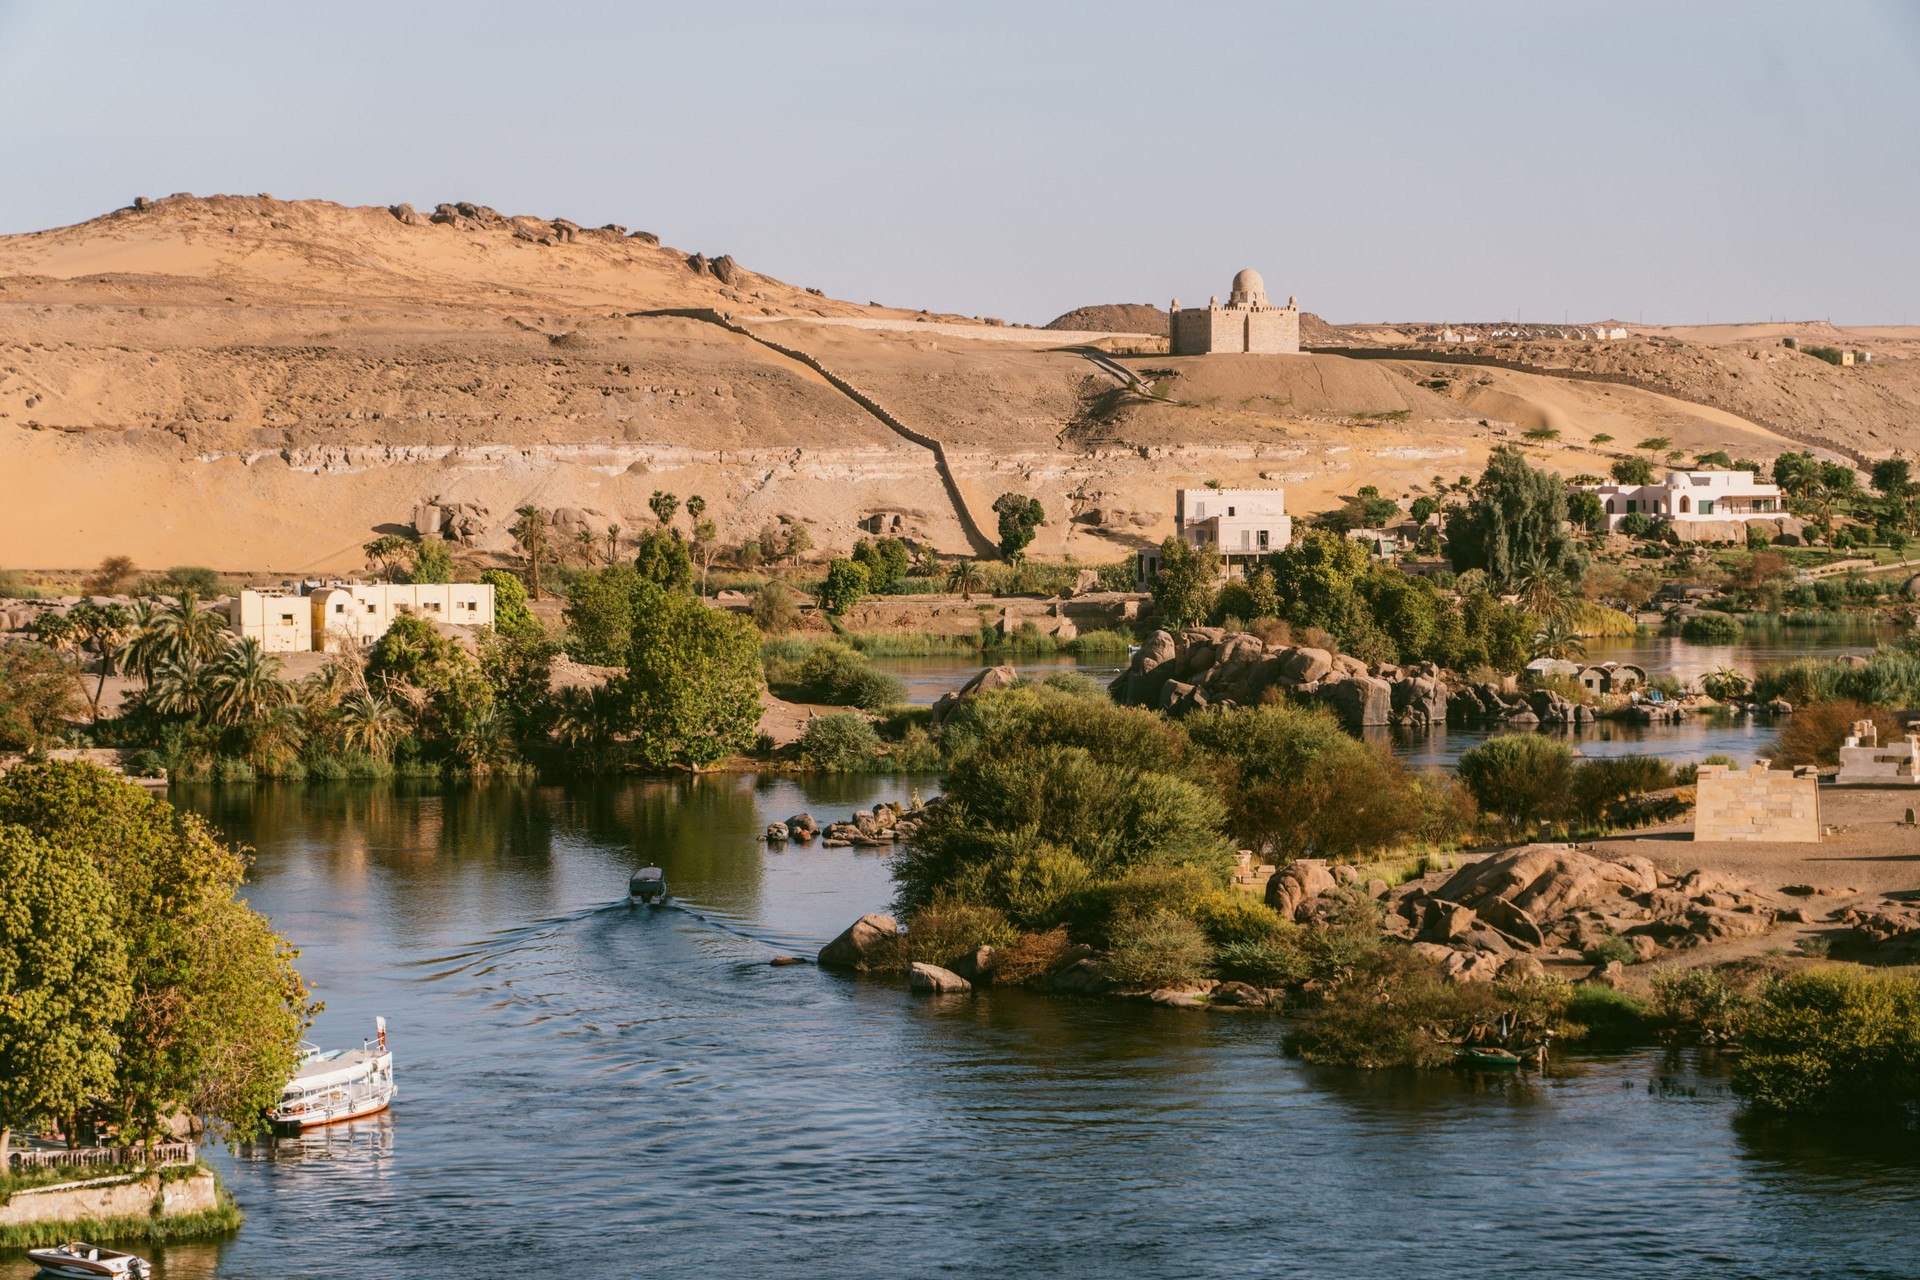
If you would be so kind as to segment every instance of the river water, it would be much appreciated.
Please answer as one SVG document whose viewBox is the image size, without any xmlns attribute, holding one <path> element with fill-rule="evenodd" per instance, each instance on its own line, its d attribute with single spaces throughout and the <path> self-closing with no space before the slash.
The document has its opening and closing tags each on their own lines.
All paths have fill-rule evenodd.
<svg viewBox="0 0 1920 1280">
<path fill-rule="evenodd" d="M 1920 1274 L 1920 1141 L 1914 1136 L 1769 1129 L 1747 1125 L 1712 1064 L 1654 1051 L 1565 1060 L 1546 1079 L 1362 1073 L 1305 1067 L 1280 1050 L 1281 1023 L 1263 1014 L 1211 1014 L 1001 992 L 933 1002 L 884 983 L 767 964 L 776 954 L 806 954 L 889 895 L 884 859 L 850 849 L 768 849 L 755 833 L 802 808 L 823 818 L 912 793 L 913 779 L 731 778 L 436 790 L 384 784 L 175 790 L 173 800 L 259 850 L 248 896 L 305 950 L 300 965 L 327 1004 L 313 1035 L 325 1045 L 354 1044 L 386 1015 L 402 1093 L 388 1116 L 215 1159 L 249 1216 L 236 1239 L 157 1250 L 166 1280 L 314 1277 L 735 1276 L 775 1277 L 1070 1276 L 1907 1276 Z M 652 860 L 664 868 L 676 902 L 655 911 L 621 900 L 630 870 Z"/>
</svg>

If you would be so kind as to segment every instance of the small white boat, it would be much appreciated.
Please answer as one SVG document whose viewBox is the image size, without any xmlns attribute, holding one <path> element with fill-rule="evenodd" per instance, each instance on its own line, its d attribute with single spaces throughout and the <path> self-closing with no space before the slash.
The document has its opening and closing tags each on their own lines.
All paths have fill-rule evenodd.
<svg viewBox="0 0 1920 1280">
<path fill-rule="evenodd" d="M 151 1274 L 151 1263 L 137 1255 L 103 1248 L 82 1242 L 75 1241 L 53 1248 L 29 1250 L 25 1256 L 48 1273 L 68 1277 L 126 1277 L 130 1280 L 144 1280 Z"/>
<path fill-rule="evenodd" d="M 385 1018 L 376 1018 L 376 1037 L 354 1050 L 322 1050 L 311 1044 L 304 1046 L 307 1052 L 295 1077 L 284 1087 L 280 1103 L 267 1115 L 270 1125 L 277 1134 L 296 1134 L 307 1128 L 364 1117 L 387 1109 L 397 1092 L 393 1076 L 393 1055 L 387 1047 Z"/>
</svg>

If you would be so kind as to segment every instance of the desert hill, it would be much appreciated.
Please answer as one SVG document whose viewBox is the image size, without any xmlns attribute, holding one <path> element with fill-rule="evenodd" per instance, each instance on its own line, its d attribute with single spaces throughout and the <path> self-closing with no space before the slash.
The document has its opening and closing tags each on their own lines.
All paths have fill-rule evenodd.
<svg viewBox="0 0 1920 1280">
<path fill-rule="evenodd" d="M 1459 350 L 1367 342 L 1322 323 L 1308 341 L 1388 358 L 1122 356 L 1155 393 L 1146 396 L 1082 354 L 1092 344 L 1125 351 L 1101 308 L 1070 313 L 1091 330 L 1040 330 L 834 299 L 716 255 L 667 247 L 648 234 L 450 204 L 429 212 L 250 197 L 171 197 L 56 230 L 0 238 L 0 472 L 11 482 L 0 515 L 0 565 L 84 567 L 108 555 L 274 573 L 354 570 L 373 531 L 408 525 L 417 505 L 436 499 L 480 506 L 468 554 L 507 553 L 512 509 L 527 502 L 572 510 L 586 526 L 645 527 L 653 490 L 703 494 L 727 544 L 752 536 L 769 521 L 805 521 L 821 548 L 844 548 L 873 521 L 951 552 L 983 549 L 995 495 L 1013 488 L 1039 496 L 1050 515 L 1035 551 L 1108 562 L 1167 535 L 1175 484 L 1285 483 L 1293 511 L 1321 510 L 1365 482 L 1402 497 L 1434 476 L 1476 472 L 1489 448 L 1543 422 L 1563 429 L 1539 456 L 1571 470 L 1599 470 L 1608 455 L 1587 437 L 1672 434 L 1680 446 L 1766 456 L 1804 440 L 1877 457 L 1910 437 L 1917 360 L 1892 358 L 1844 371 L 1756 338 L 1648 336 L 1621 343 L 1520 343 Z"/>
<path fill-rule="evenodd" d="M 1083 306 L 1066 312 L 1043 327 L 1049 330 L 1130 332 L 1166 337 L 1169 333 L 1170 325 L 1168 313 L 1162 308 L 1149 304 L 1120 303 Z"/>
</svg>

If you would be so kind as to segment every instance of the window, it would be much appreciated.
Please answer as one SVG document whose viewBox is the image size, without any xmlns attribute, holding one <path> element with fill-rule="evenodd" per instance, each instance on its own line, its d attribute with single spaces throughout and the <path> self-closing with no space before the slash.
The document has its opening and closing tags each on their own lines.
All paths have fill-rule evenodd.
<svg viewBox="0 0 1920 1280">
<path fill-rule="evenodd" d="M 1236 508 L 1230 505 L 1227 512 L 1228 517 L 1234 517 L 1236 514 Z"/>
<path fill-rule="evenodd" d="M 1690 509 L 1690 498 L 1684 495 L 1679 498 L 1678 509 L 1680 513 L 1687 513 Z M 1705 508 L 1705 504 L 1703 504 L 1703 511 Z"/>
<path fill-rule="evenodd" d="M 1260 550 L 1265 551 L 1269 549 L 1269 531 L 1264 529 L 1258 532 L 1258 541 L 1257 545 Z"/>
<path fill-rule="evenodd" d="M 440 612 L 440 606 L 439 602 L 427 602 L 426 607 L 430 610 L 436 612 Z"/>
<path fill-rule="evenodd" d="M 1193 519 L 1197 522 L 1205 518 L 1205 502 L 1196 502 Z"/>
<path fill-rule="evenodd" d="M 281 615 L 281 624 L 289 626 L 293 625 L 294 621 L 294 614 L 287 613 Z"/>
<path fill-rule="evenodd" d="M 1704 515 L 1710 515 L 1714 513 L 1715 505 L 1715 500 L 1708 498 L 1703 498 L 1699 504 L 1698 513 Z"/>
<path fill-rule="evenodd" d="M 344 603 L 337 603 L 333 606 L 335 614 L 344 614 L 345 610 L 345 606 Z"/>
<path fill-rule="evenodd" d="M 1615 514 L 1615 499 L 1609 498 L 1606 503 L 1605 510 L 1607 515 L 1611 515 Z"/>
<path fill-rule="evenodd" d="M 377 613 L 377 606 L 371 602 L 366 605 L 366 612 L 370 615 Z"/>
<path fill-rule="evenodd" d="M 1243 529 L 1240 532 L 1240 549 L 1245 550 L 1251 550 L 1251 531 Z"/>
</svg>

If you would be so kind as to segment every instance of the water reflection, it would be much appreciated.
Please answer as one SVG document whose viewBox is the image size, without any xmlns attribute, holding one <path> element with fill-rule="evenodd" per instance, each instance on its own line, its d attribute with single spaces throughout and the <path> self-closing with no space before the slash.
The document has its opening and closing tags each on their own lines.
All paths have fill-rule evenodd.
<svg viewBox="0 0 1920 1280">
<path fill-rule="evenodd" d="M 850 849 L 768 848 L 756 839 L 766 822 L 806 808 L 823 818 L 909 792 L 914 779 L 730 777 L 425 791 L 418 789 L 255 788 L 175 794 L 260 850 L 249 893 L 305 950 L 301 964 L 329 1003 L 315 1040 L 355 1043 L 376 1012 L 389 1017 L 401 1095 L 387 1117 L 217 1159 L 250 1217 L 237 1239 L 165 1256 L 167 1277 L 522 1276 L 549 1267 L 555 1241 L 585 1238 L 656 1275 L 877 1276 L 1042 1274 L 1143 1276 L 1364 1275 L 1483 1276 L 1491 1272 L 1743 1275 L 1886 1273 L 1886 1226 L 1913 1213 L 1920 1169 L 1844 1147 L 1804 1150 L 1739 1128 L 1723 1078 L 1686 1057 L 1652 1053 L 1576 1062 L 1547 1076 L 1379 1075 L 1308 1068 L 1283 1056 L 1281 1021 L 1002 992 L 930 1002 L 883 983 L 766 962 L 817 945 L 890 895 L 884 858 Z M 639 859 L 660 862 L 679 903 L 655 912 L 624 905 L 625 877 Z"/>
</svg>

